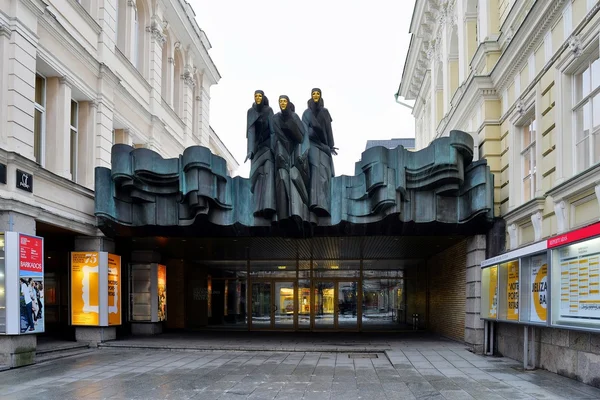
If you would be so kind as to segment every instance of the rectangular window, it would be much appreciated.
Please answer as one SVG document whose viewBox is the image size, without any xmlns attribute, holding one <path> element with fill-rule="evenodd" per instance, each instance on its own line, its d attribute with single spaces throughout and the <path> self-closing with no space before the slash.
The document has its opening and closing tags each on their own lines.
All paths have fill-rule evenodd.
<svg viewBox="0 0 600 400">
<path fill-rule="evenodd" d="M 76 182 L 77 180 L 77 168 L 78 146 L 78 103 L 72 99 L 71 103 L 70 126 L 70 165 L 71 179 Z"/>
<path fill-rule="evenodd" d="M 574 84 L 575 106 L 573 110 L 575 122 L 575 144 L 576 166 L 577 172 L 583 171 L 600 161 L 600 60 L 597 54 L 590 61 L 586 62 L 580 72 L 575 74 L 574 79 Z"/>
<path fill-rule="evenodd" d="M 521 150 L 522 166 L 523 192 L 523 202 L 526 202 L 530 200 L 534 197 L 536 188 L 535 185 L 536 161 L 535 155 L 536 137 L 536 120 L 534 119 L 528 124 L 522 127 L 522 152 Z"/>
<path fill-rule="evenodd" d="M 46 82 L 45 78 L 38 74 L 36 74 L 35 87 L 34 112 L 34 153 L 35 161 L 41 165 L 44 165 L 44 153 L 43 151 L 45 139 L 45 118 L 46 96 Z"/>
</svg>

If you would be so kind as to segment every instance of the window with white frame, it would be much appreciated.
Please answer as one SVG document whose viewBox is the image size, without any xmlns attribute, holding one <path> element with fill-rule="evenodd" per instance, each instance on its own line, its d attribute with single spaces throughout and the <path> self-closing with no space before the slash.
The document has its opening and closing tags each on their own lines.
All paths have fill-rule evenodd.
<svg viewBox="0 0 600 400">
<path fill-rule="evenodd" d="M 78 103 L 72 99 L 71 103 L 70 126 L 70 166 L 71 178 L 75 183 L 77 180 L 77 168 L 78 146 L 78 118 L 79 110 Z"/>
<path fill-rule="evenodd" d="M 522 167 L 522 179 L 523 183 L 522 190 L 523 203 L 532 199 L 535 195 L 536 185 L 535 187 L 536 164 L 535 152 L 536 144 L 536 134 L 537 128 L 536 120 L 532 119 L 529 123 L 521 127 L 522 135 L 521 153 Z"/>
<path fill-rule="evenodd" d="M 35 86 L 34 113 L 34 156 L 36 162 L 42 165 L 44 164 L 44 150 L 43 152 L 45 141 L 45 122 L 46 100 L 46 79 L 42 76 L 36 73 Z"/>
<path fill-rule="evenodd" d="M 575 164 L 577 173 L 583 171 L 600 161 L 600 60 L 597 53 L 586 62 L 579 71 L 574 76 L 574 94 L 575 98 L 573 111 L 575 120 Z"/>
</svg>

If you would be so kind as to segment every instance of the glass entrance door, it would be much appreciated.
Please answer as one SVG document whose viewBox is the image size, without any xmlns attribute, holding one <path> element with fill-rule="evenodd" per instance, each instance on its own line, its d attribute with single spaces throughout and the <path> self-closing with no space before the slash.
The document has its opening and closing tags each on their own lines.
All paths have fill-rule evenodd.
<svg viewBox="0 0 600 400">
<path fill-rule="evenodd" d="M 283 329 L 292 330 L 295 328 L 296 312 L 297 308 L 296 301 L 296 290 L 294 281 L 264 280 L 252 282 L 251 299 L 251 316 L 252 329 Z"/>
</svg>

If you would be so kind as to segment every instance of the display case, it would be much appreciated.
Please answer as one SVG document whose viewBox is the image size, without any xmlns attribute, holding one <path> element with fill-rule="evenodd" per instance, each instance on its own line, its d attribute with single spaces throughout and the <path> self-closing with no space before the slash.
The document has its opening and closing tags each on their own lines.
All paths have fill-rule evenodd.
<svg viewBox="0 0 600 400">
<path fill-rule="evenodd" d="M 167 320 L 167 281 L 166 266 L 154 262 L 149 264 L 133 264 L 129 266 L 130 295 L 129 318 L 130 322 L 159 322 Z"/>
<path fill-rule="evenodd" d="M 600 330 L 600 236 L 590 239 L 584 240 L 552 249 L 552 263 L 553 267 L 552 274 L 552 325 L 564 327 L 569 327 L 595 331 Z"/>
</svg>

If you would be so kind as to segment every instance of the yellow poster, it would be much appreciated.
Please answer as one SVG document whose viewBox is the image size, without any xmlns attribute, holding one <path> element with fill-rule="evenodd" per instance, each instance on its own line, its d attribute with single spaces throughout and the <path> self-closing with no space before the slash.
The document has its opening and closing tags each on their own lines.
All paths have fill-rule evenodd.
<svg viewBox="0 0 600 400">
<path fill-rule="evenodd" d="M 108 322 L 109 326 L 121 324 L 121 257 L 113 254 L 108 254 Z"/>
<path fill-rule="evenodd" d="M 489 311 L 488 318 L 497 318 L 498 291 L 498 286 L 497 275 L 498 267 L 494 266 L 489 268 Z"/>
<path fill-rule="evenodd" d="M 548 270 L 546 262 L 545 264 L 532 266 L 531 275 L 532 282 L 531 293 L 532 299 L 531 297 L 532 306 L 530 312 L 532 321 L 541 322 L 546 322 L 547 318 L 547 292 L 548 294 L 547 275 Z"/>
<path fill-rule="evenodd" d="M 158 265 L 157 273 L 158 277 L 157 278 L 158 305 L 158 321 L 165 321 L 166 317 L 167 309 L 166 310 L 167 302 L 167 286 L 166 265 Z"/>
<path fill-rule="evenodd" d="M 71 252 L 71 321 L 72 325 L 96 326 L 99 325 L 99 295 L 98 291 L 99 263 L 99 252 Z"/>
<path fill-rule="evenodd" d="M 519 316 L 519 265 L 518 261 L 510 261 L 507 266 L 508 270 L 507 291 L 507 320 L 518 320 Z"/>
</svg>

